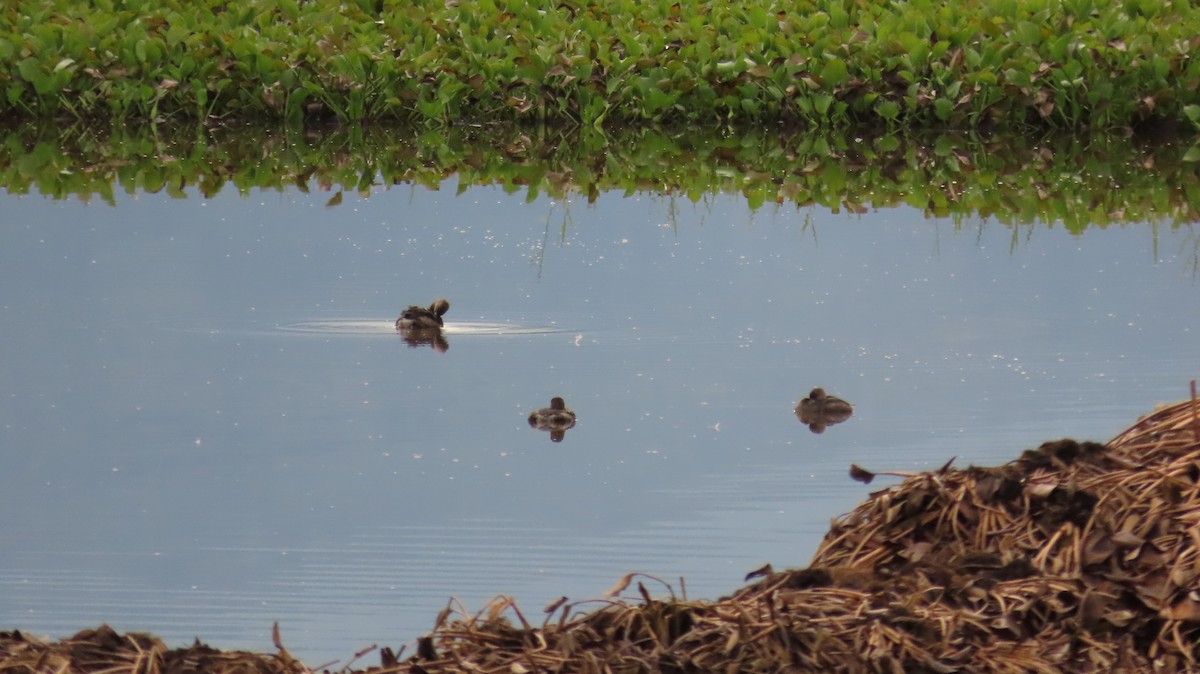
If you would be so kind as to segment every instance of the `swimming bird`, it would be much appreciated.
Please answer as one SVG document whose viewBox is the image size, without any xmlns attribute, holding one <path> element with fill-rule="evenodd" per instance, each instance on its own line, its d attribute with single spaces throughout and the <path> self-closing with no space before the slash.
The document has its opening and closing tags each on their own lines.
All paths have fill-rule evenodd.
<svg viewBox="0 0 1200 674">
<path fill-rule="evenodd" d="M 843 422 L 853 415 L 853 406 L 840 398 L 827 395 L 823 388 L 818 387 L 811 390 L 808 397 L 801 400 L 795 409 L 795 415 L 815 433 L 822 433 L 827 426 Z"/>
<path fill-rule="evenodd" d="M 439 330 L 445 325 L 442 317 L 449 309 L 449 302 L 443 298 L 438 298 L 427 308 L 411 305 L 403 311 L 400 317 L 396 319 L 395 326 L 398 330 L 431 331 Z"/>
<path fill-rule="evenodd" d="M 530 426 L 537 429 L 550 431 L 552 441 L 559 442 L 563 439 L 566 431 L 574 426 L 576 422 L 576 414 L 565 407 L 565 401 L 560 397 L 555 397 L 551 399 L 550 407 L 538 409 L 529 415 L 528 422 Z"/>
</svg>

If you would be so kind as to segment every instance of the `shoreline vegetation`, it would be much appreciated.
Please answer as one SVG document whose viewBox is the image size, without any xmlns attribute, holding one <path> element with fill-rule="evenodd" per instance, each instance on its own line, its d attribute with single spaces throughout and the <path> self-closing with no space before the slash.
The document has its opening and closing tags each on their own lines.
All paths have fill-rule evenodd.
<svg viewBox="0 0 1200 674">
<path fill-rule="evenodd" d="M 1089 228 L 1131 223 L 1184 226 L 1200 220 L 1200 167 L 1186 141 L 1172 136 L 1074 133 L 999 136 L 947 133 L 823 133 L 758 129 L 739 132 L 640 127 L 607 131 L 542 127 L 523 129 L 509 125 L 425 130 L 373 125 L 340 126 L 324 129 L 250 124 L 134 126 L 51 125 L 28 123 L 9 126 L 0 141 L 0 188 L 11 194 L 39 193 L 49 197 L 116 204 L 118 194 L 164 193 L 174 198 L 211 198 L 228 189 L 243 194 L 291 189 L 326 194 L 325 205 L 335 209 L 346 196 L 364 198 L 397 187 L 465 190 L 473 186 L 496 186 L 531 201 L 546 196 L 570 204 L 641 192 L 699 204 L 717 195 L 740 195 L 751 208 L 810 207 L 851 214 L 898 206 L 914 207 L 929 217 L 952 218 L 956 223 L 985 219 L 1015 227 L 1040 223 L 1080 233 Z"/>
<path fill-rule="evenodd" d="M 1192 382 L 1192 399 L 1156 410 L 1105 444 L 1059 439 L 1025 451 L 1013 462 L 992 468 L 944 466 L 934 471 L 889 474 L 904 478 L 899 484 L 873 493 L 852 512 L 834 521 L 808 568 L 776 572 L 768 565 L 747 575 L 750 584 L 716 601 L 690 600 L 662 580 L 628 573 L 600 599 L 571 602 L 565 596 L 534 616 L 501 595 L 473 616 L 450 603 L 411 653 L 373 646 L 354 655 L 338 672 L 446 674 L 557 672 L 797 672 L 1135 673 L 1195 671 L 1200 664 L 1200 551 L 1196 525 L 1200 506 L 1200 405 Z M 51 671 L 75 674 L 303 673 L 313 671 L 288 653 L 275 626 L 273 654 L 222 652 L 197 642 L 188 648 L 169 649 L 155 636 L 137 633 L 120 634 L 106 625 L 53 642 L 15 631 L 0 632 L 0 671 L 17 674 Z M 875 474 L 851 465 L 850 477 L 869 483 Z M 362 670 L 352 669 L 368 654 L 380 663 Z"/>
<path fill-rule="evenodd" d="M 1200 7 L 1171 0 L 1124 0 L 1120 2 L 1020 0 L 804 0 L 784 6 L 768 0 L 679 2 L 622 0 L 528 3 L 523 0 L 347 0 L 248 0 L 237 4 L 218 0 L 14 0 L 0 11 L 0 118 L 138 121 L 229 120 L 388 122 L 434 126 L 512 122 L 595 127 L 651 123 L 702 126 L 795 124 L 809 128 L 877 127 L 975 130 L 1106 129 L 1178 124 L 1191 129 L 1200 115 Z"/>
</svg>

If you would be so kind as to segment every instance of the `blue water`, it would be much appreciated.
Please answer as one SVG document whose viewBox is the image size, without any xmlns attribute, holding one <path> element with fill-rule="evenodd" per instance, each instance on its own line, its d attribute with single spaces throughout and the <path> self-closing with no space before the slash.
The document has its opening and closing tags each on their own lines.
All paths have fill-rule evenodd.
<svg viewBox="0 0 1200 674">
<path fill-rule="evenodd" d="M 873 470 L 917 471 L 947 462 L 998 464 L 1045 440 L 1066 436 L 1106 440 L 1156 405 L 1186 397 L 1188 380 L 1200 375 L 1197 231 L 1146 222 L 1072 234 L 1046 223 L 1014 229 L 994 222 L 931 220 L 907 207 L 850 215 L 787 206 L 750 212 L 740 197 L 710 197 L 698 205 L 661 196 L 605 194 L 593 206 L 505 194 L 498 188 L 394 188 L 325 209 L 329 194 L 286 191 L 172 199 L 151 193 L 119 197 L 116 207 L 0 194 L 0 471 L 0 626 L 59 636 L 106 621 L 121 630 L 148 630 L 179 646 L 197 636 L 219 647 L 269 651 L 274 620 L 290 650 L 311 665 L 348 657 L 362 646 L 412 643 L 454 597 L 470 612 L 498 594 L 513 596 L 534 619 L 552 599 L 598 597 L 630 570 L 654 575 L 694 598 L 715 598 L 739 587 L 745 573 L 769 561 L 778 568 L 806 565 L 830 521 L 876 489 L 846 477 L 851 462 Z M 426 305 L 439 295 L 450 299 L 445 351 L 409 346 L 388 325 L 409 303 Z M 815 385 L 855 404 L 854 417 L 817 435 L 798 422 L 792 408 Z M 525 420 L 559 394 L 579 420 L 559 444 Z"/>
</svg>

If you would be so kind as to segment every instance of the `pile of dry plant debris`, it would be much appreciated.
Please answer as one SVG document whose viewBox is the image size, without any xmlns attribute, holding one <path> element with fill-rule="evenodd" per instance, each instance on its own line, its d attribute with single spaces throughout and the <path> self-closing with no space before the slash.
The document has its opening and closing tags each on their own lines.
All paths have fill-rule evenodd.
<svg viewBox="0 0 1200 674">
<path fill-rule="evenodd" d="M 1067 440 L 1048 442 L 1006 465 L 904 474 L 902 483 L 873 494 L 855 510 L 834 523 L 807 569 L 776 572 L 767 566 L 751 574 L 755 582 L 718 601 L 687 601 L 659 580 L 630 573 L 609 592 L 609 598 L 637 588 L 641 601 L 556 602 L 532 623 L 508 598 L 500 597 L 475 615 L 447 608 L 410 655 L 380 649 L 378 667 L 352 669 L 371 648 L 339 671 L 439 673 L 837 672 L 905 673 L 1148 672 L 1200 671 L 1200 408 L 1194 398 L 1148 415 L 1105 445 Z M 298 673 L 310 670 L 287 652 L 275 633 L 275 654 L 221 652 L 200 644 L 173 650 L 148 634 L 119 634 L 103 626 L 60 641 L 44 641 L 19 632 L 0 632 L 0 674 L 48 672 L 101 674 Z M 868 482 L 874 475 L 854 466 L 851 476 Z"/>
</svg>

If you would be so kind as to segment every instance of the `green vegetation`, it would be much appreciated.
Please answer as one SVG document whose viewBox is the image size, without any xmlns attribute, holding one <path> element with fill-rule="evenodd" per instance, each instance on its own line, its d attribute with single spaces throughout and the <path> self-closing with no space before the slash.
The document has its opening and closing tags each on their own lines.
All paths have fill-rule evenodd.
<svg viewBox="0 0 1200 674">
<path fill-rule="evenodd" d="M 798 0 L 794 2 L 702 0 L 685 4 L 668 0 L 563 0 L 536 4 L 520 0 L 245 0 L 236 4 L 213 0 L 13 0 L 0 7 L 0 114 L 9 118 L 62 117 L 138 120 L 229 118 L 379 120 L 440 126 L 458 122 L 529 121 L 590 125 L 656 122 L 719 125 L 793 121 L 819 127 L 865 125 L 953 128 L 1002 127 L 1113 128 L 1153 119 L 1200 123 L 1200 60 L 1191 57 L 1200 45 L 1200 8 L 1169 0 L 958 0 Z"/>
<path fill-rule="evenodd" d="M 542 195 L 592 201 L 604 193 L 648 192 L 699 202 L 718 194 L 741 194 L 755 210 L 767 205 L 810 206 L 848 213 L 906 204 L 940 217 L 979 216 L 1010 224 L 1040 222 L 1063 225 L 1072 231 L 1121 222 L 1194 222 L 1200 218 L 1200 176 L 1184 144 L 1107 135 L 1087 136 L 982 138 L 964 134 L 913 136 L 889 134 L 870 137 L 765 131 L 739 135 L 639 129 L 609 135 L 544 127 L 524 130 L 511 126 L 403 133 L 393 128 L 351 127 L 327 133 L 240 125 L 212 128 L 161 127 L 154 133 L 120 127 L 113 132 L 29 125 L 7 130 L 0 145 L 0 186 L 11 193 L 37 192 L 57 198 L 99 199 L 114 204 L 116 191 L 211 196 L 223 190 L 317 190 L 329 193 L 328 205 L 337 206 L 346 191 L 366 196 L 398 185 L 445 186 L 499 185 L 532 201 Z"/>
</svg>

